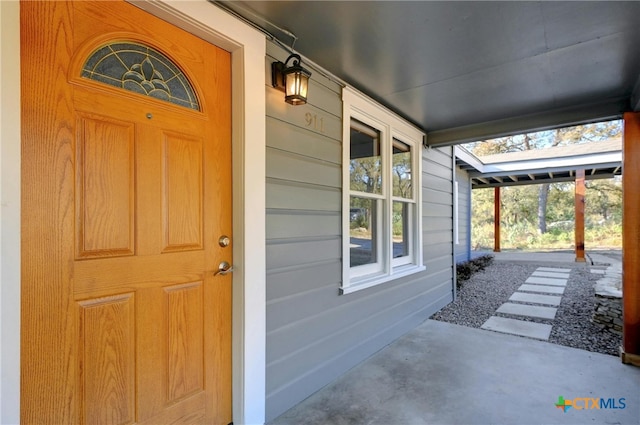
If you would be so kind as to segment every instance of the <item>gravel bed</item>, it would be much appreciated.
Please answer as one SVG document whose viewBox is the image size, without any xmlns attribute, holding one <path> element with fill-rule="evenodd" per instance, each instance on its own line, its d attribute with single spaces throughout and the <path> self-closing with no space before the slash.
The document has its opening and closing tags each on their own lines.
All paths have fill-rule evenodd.
<svg viewBox="0 0 640 425">
<path fill-rule="evenodd" d="M 602 276 L 590 272 L 589 267 L 581 266 L 573 267 L 555 319 L 551 320 L 509 315 L 496 312 L 539 266 L 550 267 L 550 264 L 525 264 L 502 262 L 495 262 L 482 271 L 478 272 L 465 281 L 457 293 L 458 299 L 431 317 L 431 319 L 470 327 L 479 328 L 490 316 L 500 316 L 541 323 L 552 324 L 552 329 L 549 342 L 557 344 L 619 357 L 619 349 L 622 337 L 604 329 L 591 322 L 594 305 L 594 284 Z M 551 267 L 570 268 L 564 265 L 551 265 Z"/>
</svg>

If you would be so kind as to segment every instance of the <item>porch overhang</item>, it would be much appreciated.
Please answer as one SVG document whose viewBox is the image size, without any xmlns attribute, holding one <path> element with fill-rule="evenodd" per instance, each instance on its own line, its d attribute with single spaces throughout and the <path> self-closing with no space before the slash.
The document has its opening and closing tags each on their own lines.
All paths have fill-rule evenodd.
<svg viewBox="0 0 640 425">
<path fill-rule="evenodd" d="M 530 151 L 481 157 L 477 157 L 463 147 L 455 146 L 456 160 L 456 165 L 468 173 L 470 178 L 473 189 L 506 186 L 524 185 L 575 181 L 577 170 L 584 169 L 586 180 L 612 178 L 622 174 L 622 153 L 620 140 L 613 140 L 604 142 L 595 142 L 590 144 L 559 147 L 534 152 Z"/>
</svg>

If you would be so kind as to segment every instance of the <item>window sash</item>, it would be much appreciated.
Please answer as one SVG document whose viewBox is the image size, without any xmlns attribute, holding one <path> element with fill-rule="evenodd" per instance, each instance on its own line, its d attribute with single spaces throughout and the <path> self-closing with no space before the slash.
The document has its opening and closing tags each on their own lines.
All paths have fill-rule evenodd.
<svg viewBox="0 0 640 425">
<path fill-rule="evenodd" d="M 349 165 L 350 181 L 349 190 L 380 195 L 384 195 L 384 189 L 385 183 L 384 174 L 385 150 L 382 130 L 353 118 L 351 120 L 349 147 L 350 157 Z"/>
<path fill-rule="evenodd" d="M 409 202 L 401 201 L 393 201 L 392 206 L 391 249 L 392 267 L 408 264 L 412 264 L 414 259 L 413 252 L 414 254 L 413 239 L 415 214 L 414 213 L 414 204 Z M 396 205 L 401 207 L 401 211 L 397 211 Z M 398 220 L 400 225 L 399 229 L 397 228 Z"/>
<path fill-rule="evenodd" d="M 384 204 L 383 200 L 368 197 L 350 196 L 349 243 L 349 261 L 353 277 L 362 276 L 383 271 L 384 255 L 385 257 L 384 242 L 385 239 L 383 221 L 384 215 Z M 359 207 L 352 207 L 354 198 L 360 199 L 366 201 L 371 201 L 370 213 L 364 212 L 365 221 L 368 216 L 369 223 L 365 223 L 369 228 L 363 232 L 353 228 L 352 225 L 355 221 L 357 225 L 360 218 L 358 211 L 353 212 L 353 218 L 351 210 Z M 371 262 L 366 260 L 368 256 L 373 257 Z M 369 234 L 369 238 L 367 238 L 367 230 Z"/>
<path fill-rule="evenodd" d="M 343 168 L 343 277 L 341 292 L 346 294 L 425 270 L 422 262 L 421 203 L 421 161 L 420 148 L 423 134 L 407 123 L 348 87 L 343 89 L 343 164 L 350 166 Z M 351 149 L 352 145 L 351 136 L 354 127 L 363 134 L 378 135 L 381 163 L 382 180 L 379 193 L 372 193 L 361 187 L 354 188 L 351 184 Z M 375 224 L 378 232 L 376 240 L 377 257 L 375 262 L 352 266 L 352 254 L 351 212 L 353 198 L 365 199 L 376 203 L 379 213 Z M 398 153 L 407 152 L 406 164 L 402 166 L 406 173 L 403 191 L 394 190 L 394 151 Z M 403 235 L 393 235 L 394 206 L 402 205 L 404 212 L 399 225 Z M 394 258 L 394 242 L 403 255 Z M 367 153 L 375 152 L 370 149 Z"/>
<path fill-rule="evenodd" d="M 414 160 L 413 162 L 414 150 L 412 144 L 394 137 L 392 141 L 391 154 L 392 158 L 391 171 L 391 177 L 392 193 L 393 197 L 408 199 L 414 199 L 413 169 Z"/>
</svg>

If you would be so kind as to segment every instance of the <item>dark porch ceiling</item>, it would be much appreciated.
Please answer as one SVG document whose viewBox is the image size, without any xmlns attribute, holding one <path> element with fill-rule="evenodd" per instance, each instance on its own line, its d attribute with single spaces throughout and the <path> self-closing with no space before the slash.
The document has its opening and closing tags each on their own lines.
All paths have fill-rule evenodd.
<svg viewBox="0 0 640 425">
<path fill-rule="evenodd" d="M 475 2 L 403 1 L 225 1 L 216 3 L 233 11 L 264 29 L 289 47 L 296 36 L 294 49 L 308 59 L 401 115 L 428 133 L 428 143 L 434 146 L 472 141 L 504 135 L 619 117 L 622 112 L 640 108 L 640 2 L 592 1 L 586 2 L 522 1 Z"/>
</svg>

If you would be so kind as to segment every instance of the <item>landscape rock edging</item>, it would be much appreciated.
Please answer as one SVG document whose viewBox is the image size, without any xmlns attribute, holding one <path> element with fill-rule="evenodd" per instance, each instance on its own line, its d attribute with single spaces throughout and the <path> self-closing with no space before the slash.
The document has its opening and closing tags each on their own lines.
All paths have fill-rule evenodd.
<svg viewBox="0 0 640 425">
<path fill-rule="evenodd" d="M 595 291 L 595 299 L 594 312 L 592 318 L 592 322 L 611 332 L 621 335 L 623 322 L 622 311 L 622 272 L 620 263 L 606 268 L 605 276 L 594 285 Z"/>
</svg>

